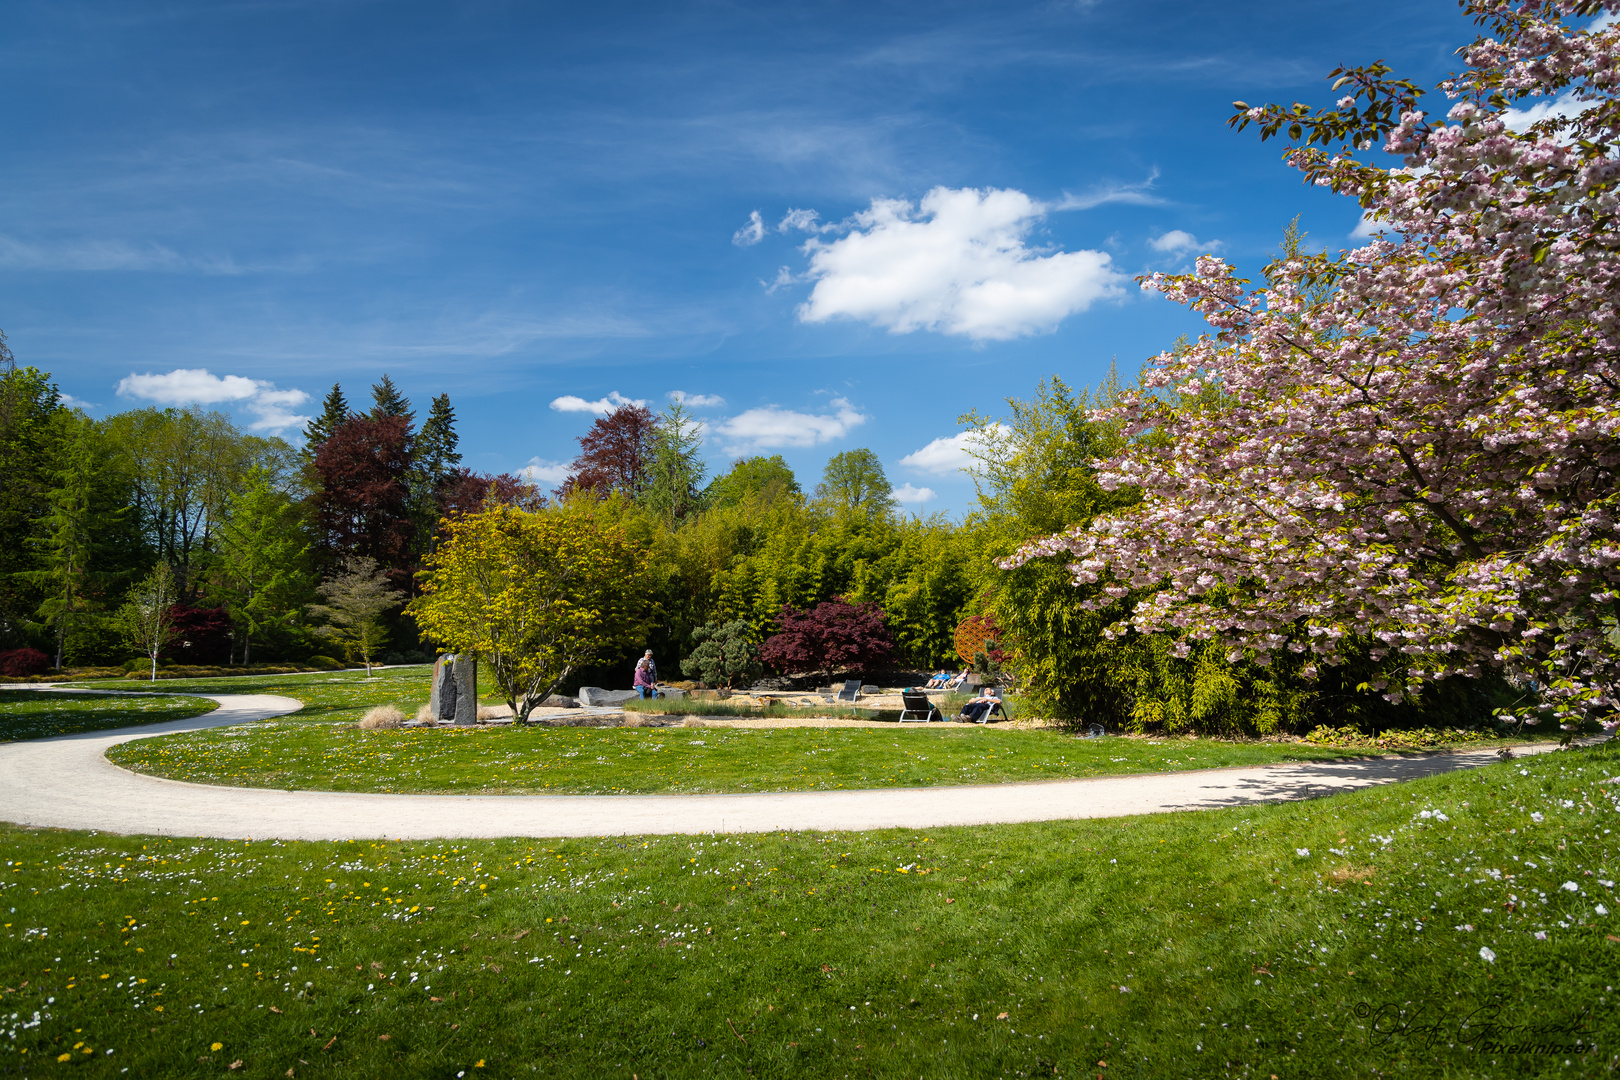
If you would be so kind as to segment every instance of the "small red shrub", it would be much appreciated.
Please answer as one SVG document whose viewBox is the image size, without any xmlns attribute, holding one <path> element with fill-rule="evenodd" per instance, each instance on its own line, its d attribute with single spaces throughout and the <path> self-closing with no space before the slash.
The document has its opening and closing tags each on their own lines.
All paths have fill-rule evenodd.
<svg viewBox="0 0 1620 1080">
<path fill-rule="evenodd" d="M 51 660 L 45 653 L 30 647 L 25 647 L 0 653 L 0 675 L 12 677 L 24 677 L 42 674 L 51 668 Z"/>
</svg>

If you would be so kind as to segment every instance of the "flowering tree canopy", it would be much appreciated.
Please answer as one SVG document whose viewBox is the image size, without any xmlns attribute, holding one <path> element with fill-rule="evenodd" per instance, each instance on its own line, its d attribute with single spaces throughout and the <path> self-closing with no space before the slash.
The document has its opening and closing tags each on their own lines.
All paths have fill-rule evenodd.
<svg viewBox="0 0 1620 1080">
<path fill-rule="evenodd" d="M 1419 681 L 1495 668 L 1544 688 L 1541 704 L 1566 721 L 1613 712 L 1620 650 L 1620 545 L 1616 470 L 1620 465 L 1620 320 L 1620 198 L 1619 3 L 1470 0 L 1464 6 L 1489 32 L 1461 51 L 1468 68 L 1439 87 L 1453 102 L 1443 121 L 1418 108 L 1421 91 L 1380 65 L 1333 72 L 1344 95 L 1331 110 L 1238 104 L 1231 123 L 1290 140 L 1286 160 L 1311 182 L 1358 199 L 1382 237 L 1336 257 L 1291 253 L 1269 266 L 1264 287 L 1253 287 L 1218 258 L 1202 257 L 1188 276 L 1154 275 L 1143 283 L 1203 314 L 1214 333 L 1154 359 L 1140 386 L 1103 414 L 1123 427 L 1128 446 L 1099 465 L 1104 486 L 1139 488 L 1142 503 L 1026 546 L 1006 567 L 1039 556 L 1066 556 L 1077 583 L 1100 583 L 1099 608 L 1146 589 L 1117 628 L 1156 631 L 1248 649 L 1261 664 L 1284 648 L 1334 664 L 1353 640 L 1372 641 L 1388 675 L 1372 685 L 1398 700 Z M 1355 157 L 1376 144 L 1403 161 L 1388 169 Z"/>
</svg>

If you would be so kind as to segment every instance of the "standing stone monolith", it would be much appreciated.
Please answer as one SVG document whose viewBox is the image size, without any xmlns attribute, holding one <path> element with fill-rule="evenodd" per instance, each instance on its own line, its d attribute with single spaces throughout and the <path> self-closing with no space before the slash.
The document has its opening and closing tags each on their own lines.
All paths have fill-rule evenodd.
<svg viewBox="0 0 1620 1080">
<path fill-rule="evenodd" d="M 430 696 L 429 713 L 432 720 L 438 723 L 453 723 L 456 715 L 457 687 L 455 682 L 453 665 L 456 658 L 454 654 L 447 654 L 437 657 L 433 671 Z"/>
<path fill-rule="evenodd" d="M 472 725 L 478 723 L 477 659 L 475 654 L 459 654 L 454 657 L 453 672 L 456 692 L 453 723 L 457 725 Z"/>
</svg>

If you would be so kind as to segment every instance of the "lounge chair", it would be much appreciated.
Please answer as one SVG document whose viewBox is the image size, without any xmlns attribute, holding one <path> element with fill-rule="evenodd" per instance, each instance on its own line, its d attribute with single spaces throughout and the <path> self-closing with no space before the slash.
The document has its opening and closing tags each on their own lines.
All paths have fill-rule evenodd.
<svg viewBox="0 0 1620 1080">
<path fill-rule="evenodd" d="M 995 699 L 979 718 L 976 722 L 982 724 L 987 724 L 992 716 L 1000 712 L 1002 719 L 1010 719 L 1010 714 L 1006 711 L 1005 702 L 1002 695 L 1002 691 L 998 688 L 985 688 L 983 695 Z"/>
<path fill-rule="evenodd" d="M 900 722 L 931 722 L 937 718 L 943 722 L 944 717 L 924 693 L 913 690 L 908 690 L 902 693 L 903 708 L 899 718 Z"/>
<path fill-rule="evenodd" d="M 862 683 L 859 679 L 846 681 L 842 689 L 836 694 L 836 700 L 853 703 L 859 699 Z"/>
</svg>

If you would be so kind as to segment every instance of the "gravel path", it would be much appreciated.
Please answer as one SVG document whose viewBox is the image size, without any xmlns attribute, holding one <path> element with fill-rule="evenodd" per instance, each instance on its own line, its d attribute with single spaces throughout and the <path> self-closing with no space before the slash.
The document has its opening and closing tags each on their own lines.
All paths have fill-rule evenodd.
<svg viewBox="0 0 1620 1080">
<path fill-rule="evenodd" d="M 103 756 L 109 747 L 132 739 L 238 724 L 297 711 L 300 701 L 271 695 L 209 695 L 222 706 L 212 713 L 185 720 L 0 745 L 0 820 L 31 826 L 194 837 L 316 840 L 547 837 L 940 827 L 1119 816 L 1310 798 L 1489 764 L 1498 760 L 1494 749 L 1458 752 L 1058 781 L 907 789 L 713 795 L 521 796 L 404 795 L 295 792 L 199 785 L 140 775 L 116 767 Z M 1544 745 L 1517 749 L 1524 755 L 1552 749 Z"/>
</svg>

